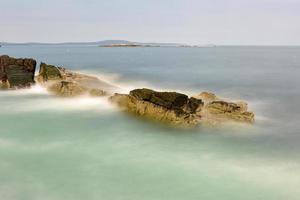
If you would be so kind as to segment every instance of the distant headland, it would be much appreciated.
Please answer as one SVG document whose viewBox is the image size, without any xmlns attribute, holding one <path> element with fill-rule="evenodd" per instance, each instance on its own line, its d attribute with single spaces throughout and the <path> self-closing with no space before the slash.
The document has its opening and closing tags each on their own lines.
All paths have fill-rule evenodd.
<svg viewBox="0 0 300 200">
<path fill-rule="evenodd" d="M 12 42 L 0 42 L 0 47 L 3 46 L 41 46 L 45 45 L 56 46 L 87 46 L 108 47 L 215 47 L 217 46 L 213 44 L 199 45 L 192 45 L 177 43 L 155 43 L 136 42 L 124 40 L 101 40 L 103 41 L 89 42 L 63 42 L 59 43 L 29 42 L 18 43 Z"/>
</svg>

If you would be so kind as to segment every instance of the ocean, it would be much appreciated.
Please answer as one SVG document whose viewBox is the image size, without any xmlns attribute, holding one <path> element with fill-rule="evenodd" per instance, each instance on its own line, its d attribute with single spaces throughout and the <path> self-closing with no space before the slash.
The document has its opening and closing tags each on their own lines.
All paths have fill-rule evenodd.
<svg viewBox="0 0 300 200">
<path fill-rule="evenodd" d="M 5 54 L 15 57 L 31 57 L 40 62 L 62 66 L 72 70 L 94 75 L 120 88 L 125 93 L 132 89 L 146 87 L 164 91 L 179 91 L 193 96 L 203 91 L 211 91 L 224 98 L 247 101 L 251 110 L 256 113 L 256 121 L 253 125 L 231 124 L 218 127 L 201 127 L 190 130 L 175 129 L 129 116 L 121 112 L 108 102 L 107 98 L 92 98 L 86 97 L 71 99 L 59 98 L 52 95 L 39 85 L 27 89 L 12 91 L 0 91 L 0 199 L 7 200 L 180 200 L 251 200 L 255 199 L 268 200 L 300 200 L 300 47 L 265 47 L 253 46 L 245 47 L 169 48 L 103 48 L 92 46 L 69 46 L 42 45 L 38 46 L 4 46 L 0 48 L 0 56 Z"/>
</svg>

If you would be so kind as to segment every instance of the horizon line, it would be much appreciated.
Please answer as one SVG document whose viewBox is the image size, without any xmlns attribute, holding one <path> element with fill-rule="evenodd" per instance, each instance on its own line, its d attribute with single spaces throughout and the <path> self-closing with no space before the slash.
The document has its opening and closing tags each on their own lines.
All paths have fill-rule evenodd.
<svg viewBox="0 0 300 200">
<path fill-rule="evenodd" d="M 104 39 L 106 40 L 90 41 L 71 41 L 55 42 L 51 42 L 31 41 L 24 41 L 20 42 L 10 41 L 0 41 L 0 45 L 3 44 L 16 44 L 20 45 L 33 44 L 55 45 L 70 44 L 82 44 L 97 43 L 107 41 L 123 41 L 135 43 L 139 43 L 144 44 L 142 43 L 148 44 L 146 43 L 163 44 L 176 44 L 180 45 L 197 46 L 213 45 L 216 46 L 279 46 L 277 47 L 284 46 L 282 47 L 287 46 L 296 47 L 300 46 L 300 44 L 219 44 L 213 43 L 193 44 L 186 43 L 172 42 L 140 42 L 123 39 Z"/>
</svg>

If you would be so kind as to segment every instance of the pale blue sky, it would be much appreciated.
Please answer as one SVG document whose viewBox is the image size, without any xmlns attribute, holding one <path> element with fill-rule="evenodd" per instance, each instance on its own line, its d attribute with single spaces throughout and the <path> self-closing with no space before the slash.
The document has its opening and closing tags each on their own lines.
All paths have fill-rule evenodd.
<svg viewBox="0 0 300 200">
<path fill-rule="evenodd" d="M 174 42 L 194 44 L 206 44 L 210 43 L 219 44 L 286 45 L 300 45 L 300 0 L 105 0 L 0 0 L 0 41 L 19 42 L 40 42 L 95 41 L 110 39 L 121 39 L 144 42 Z"/>
</svg>

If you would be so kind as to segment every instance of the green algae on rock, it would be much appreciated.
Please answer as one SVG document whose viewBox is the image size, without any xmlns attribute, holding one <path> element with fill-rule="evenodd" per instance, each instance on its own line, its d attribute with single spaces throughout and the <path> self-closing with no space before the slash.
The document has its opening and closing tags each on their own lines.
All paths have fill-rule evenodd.
<svg viewBox="0 0 300 200">
<path fill-rule="evenodd" d="M 59 80 L 63 78 L 62 74 L 59 68 L 53 65 L 48 65 L 42 62 L 40 65 L 39 74 L 37 77 L 38 81 L 41 82 L 45 82 L 51 80 Z"/>
</svg>

